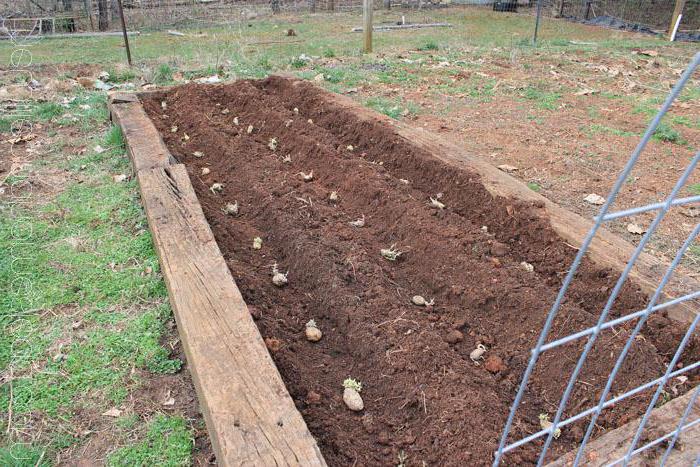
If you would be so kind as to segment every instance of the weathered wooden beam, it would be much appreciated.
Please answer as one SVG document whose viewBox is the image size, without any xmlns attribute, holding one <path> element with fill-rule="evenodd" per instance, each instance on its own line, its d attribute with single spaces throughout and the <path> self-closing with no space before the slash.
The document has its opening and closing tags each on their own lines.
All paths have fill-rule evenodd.
<svg viewBox="0 0 700 467">
<path fill-rule="evenodd" d="M 132 99 L 133 94 L 115 94 L 111 96 L 110 112 L 113 122 L 121 127 L 125 139 L 126 145 L 135 173 L 141 170 L 168 166 L 174 161 L 156 128 L 145 112 L 138 98 Z"/>
<path fill-rule="evenodd" d="M 287 390 L 226 264 L 204 215 L 184 165 L 170 162 L 171 156 L 139 102 L 122 95 L 114 95 L 110 107 L 114 121 L 121 126 L 134 167 L 147 217 L 190 371 L 218 464 L 224 466 L 241 465 L 268 466 L 272 465 L 325 466 L 325 462 L 316 443 Z"/>
<path fill-rule="evenodd" d="M 634 420 L 597 438 L 586 446 L 582 465 L 593 467 L 608 465 L 624 456 L 638 428 L 640 421 Z M 695 391 L 695 389 L 653 410 L 644 432 L 650 434 L 637 448 L 648 442 L 665 435 L 675 430 Z M 665 465 L 678 467 L 694 465 L 698 453 L 697 448 L 700 444 L 700 423 L 681 432 L 669 456 Z M 667 446 L 666 442 L 661 442 L 657 447 L 649 449 L 634 457 L 628 465 L 633 466 L 659 465 Z M 546 467 L 567 467 L 572 465 L 578 451 L 574 449 Z M 698 398 L 686 420 L 686 425 L 700 418 L 700 398 Z"/>
</svg>

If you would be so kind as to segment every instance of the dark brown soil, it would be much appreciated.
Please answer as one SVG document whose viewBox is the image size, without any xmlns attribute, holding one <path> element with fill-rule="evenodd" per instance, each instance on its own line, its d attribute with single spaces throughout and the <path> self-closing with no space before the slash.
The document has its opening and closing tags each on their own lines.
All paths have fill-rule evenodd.
<svg viewBox="0 0 700 467">
<path fill-rule="evenodd" d="M 395 134 L 385 122 L 366 122 L 336 104 L 308 83 L 293 84 L 280 77 L 221 86 L 187 85 L 151 96 L 143 102 L 173 155 L 185 165 L 221 249 L 262 334 L 273 346 L 272 356 L 329 465 L 396 465 L 405 454 L 406 465 L 489 465 L 531 349 L 575 252 L 554 233 L 539 206 L 490 196 L 475 174 L 443 163 Z M 539 430 L 539 413 L 552 416 L 584 342 L 578 342 L 542 355 L 514 425 L 513 436 L 518 438 Z M 612 389 L 615 395 L 660 376 L 684 330 L 663 316 L 654 317 L 634 345 Z M 594 323 L 618 277 L 585 261 L 554 324 L 551 339 L 561 337 Z M 568 416 L 594 405 L 629 331 L 625 326 L 599 336 L 568 405 Z M 600 416 L 596 435 L 638 417 L 648 404 L 649 392 L 618 404 Z M 350 376 L 362 382 L 365 411 L 352 413 L 342 403 L 342 381 Z M 613 316 L 642 309 L 647 298 L 629 283 L 615 304 Z M 565 428 L 551 450 L 552 459 L 571 449 L 581 438 L 586 425 L 575 424 Z M 535 442 L 509 455 L 509 464 L 535 462 L 542 442 Z M 313 318 L 325 334 L 318 344 L 305 340 L 304 323 Z M 272 264 L 289 273 L 289 285 L 279 289 L 271 283 Z M 468 355 L 481 343 L 487 347 L 487 364 L 475 365 Z M 394 244 L 403 253 L 395 263 L 384 259 L 379 251 Z M 435 301 L 434 307 L 417 307 L 410 302 L 416 293 Z M 683 359 L 695 361 L 700 355 L 700 345 L 693 340 Z M 224 214 L 221 207 L 236 200 L 241 207 L 238 217 Z M 443 192 L 444 211 L 429 207 L 429 198 Z M 364 216 L 367 224 L 360 229 L 347 224 Z M 262 250 L 251 248 L 254 236 L 264 239 Z M 314 181 L 303 182 L 301 172 L 313 171 Z M 214 182 L 225 185 L 221 194 L 209 190 Z M 534 265 L 534 273 L 523 270 L 523 260 Z M 330 192 L 337 191 L 340 201 L 330 202 Z M 272 137 L 278 142 L 275 151 L 268 146 Z"/>
</svg>

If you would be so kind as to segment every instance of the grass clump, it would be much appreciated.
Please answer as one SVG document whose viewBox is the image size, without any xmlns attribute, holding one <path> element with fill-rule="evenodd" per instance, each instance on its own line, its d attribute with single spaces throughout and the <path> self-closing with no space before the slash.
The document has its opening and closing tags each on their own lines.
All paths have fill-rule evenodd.
<svg viewBox="0 0 700 467">
<path fill-rule="evenodd" d="M 187 426 L 185 420 L 179 417 L 174 417 L 158 414 L 149 424 L 145 439 L 132 445 L 121 448 L 113 452 L 107 459 L 107 465 L 111 467 L 130 466 L 149 466 L 153 465 L 178 466 L 191 465 L 191 454 L 193 446 L 192 440 L 193 434 Z"/>
<path fill-rule="evenodd" d="M 546 110 L 555 110 L 557 107 L 558 101 L 561 97 L 561 93 L 546 91 L 538 87 L 532 86 L 527 86 L 521 94 L 522 97 L 528 100 L 536 101 L 539 108 Z"/>
<path fill-rule="evenodd" d="M 165 63 L 159 65 L 156 69 L 154 73 L 153 78 L 154 83 L 159 84 L 165 84 L 173 81 L 174 70 L 169 64 Z"/>
<path fill-rule="evenodd" d="M 670 142 L 676 144 L 685 144 L 685 142 L 681 136 L 679 132 L 670 125 L 662 121 L 659 124 L 653 134 L 653 139 L 664 142 Z"/>
<path fill-rule="evenodd" d="M 439 50 L 439 46 L 438 44 L 435 40 L 429 39 L 421 45 L 418 48 L 419 51 L 435 51 Z"/>
<path fill-rule="evenodd" d="M 395 101 L 380 97 L 370 97 L 365 103 L 365 105 L 394 119 L 398 119 L 402 117 L 417 115 L 419 109 L 416 104 L 409 101 L 404 104 L 399 100 Z"/>
</svg>

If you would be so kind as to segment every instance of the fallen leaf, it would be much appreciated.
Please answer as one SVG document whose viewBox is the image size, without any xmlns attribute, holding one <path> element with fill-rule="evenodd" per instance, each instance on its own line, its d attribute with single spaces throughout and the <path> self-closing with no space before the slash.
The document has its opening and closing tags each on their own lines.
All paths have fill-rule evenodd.
<svg viewBox="0 0 700 467">
<path fill-rule="evenodd" d="M 102 413 L 103 416 L 116 417 L 120 417 L 123 411 L 115 407 L 108 410 Z"/>
<path fill-rule="evenodd" d="M 575 95 L 579 96 L 592 95 L 597 93 L 598 92 L 597 90 L 589 89 L 584 89 L 575 93 Z"/>
<path fill-rule="evenodd" d="M 100 154 L 104 152 L 105 150 L 102 146 L 98 145 L 94 147 L 94 149 L 95 153 Z"/>
<path fill-rule="evenodd" d="M 645 50 L 641 51 L 638 51 L 638 54 L 652 57 L 655 57 L 659 55 L 658 51 L 654 50 Z"/>
<path fill-rule="evenodd" d="M 601 196 L 597 194 L 593 193 L 591 193 L 584 198 L 584 201 L 590 204 L 597 205 L 602 205 L 604 204 L 606 200 Z"/>
<path fill-rule="evenodd" d="M 681 214 L 687 217 L 691 217 L 692 218 L 700 216 L 700 209 L 693 207 L 689 207 L 691 208 L 684 209 L 680 211 Z"/>
<path fill-rule="evenodd" d="M 505 172 L 510 173 L 514 172 L 518 170 L 518 167 L 516 167 L 506 164 L 501 165 L 497 166 L 498 169 Z"/>
<path fill-rule="evenodd" d="M 645 233 L 644 229 L 638 225 L 633 223 L 631 223 L 627 225 L 627 231 L 633 234 L 637 235 L 641 235 Z"/>
</svg>

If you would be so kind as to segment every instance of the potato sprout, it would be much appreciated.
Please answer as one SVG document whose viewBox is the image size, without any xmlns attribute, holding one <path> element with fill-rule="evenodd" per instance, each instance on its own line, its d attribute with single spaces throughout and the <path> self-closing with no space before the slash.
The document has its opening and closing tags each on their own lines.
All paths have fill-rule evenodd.
<svg viewBox="0 0 700 467">
<path fill-rule="evenodd" d="M 269 140 L 268 147 L 273 151 L 275 151 L 277 147 L 278 142 L 276 138 L 275 139 L 274 137 Z"/>
<path fill-rule="evenodd" d="M 482 344 L 478 344 L 476 348 L 469 354 L 470 358 L 477 366 L 481 363 L 478 361 L 483 360 L 483 356 L 486 352 L 487 351 L 486 347 Z"/>
<path fill-rule="evenodd" d="M 431 207 L 433 207 L 441 210 L 445 208 L 445 205 L 437 199 L 430 197 L 430 201 Z"/>
<path fill-rule="evenodd" d="M 360 228 L 364 226 L 365 224 L 365 218 L 364 213 L 361 218 L 354 221 L 349 222 L 349 225 Z"/>
<path fill-rule="evenodd" d="M 538 416 L 540 423 L 541 428 L 545 430 L 550 428 L 554 425 L 553 424 L 549 419 L 548 415 L 544 413 L 543 413 Z M 559 428 L 555 429 L 552 435 L 554 439 L 558 439 L 561 434 L 561 430 L 562 429 Z"/>
<path fill-rule="evenodd" d="M 419 295 L 416 295 L 411 298 L 412 303 L 418 306 L 433 306 L 434 304 L 434 299 L 429 300 L 431 301 L 425 301 L 427 300 L 423 297 Z"/>
<path fill-rule="evenodd" d="M 282 274 L 278 269 L 277 263 L 274 263 L 272 270 L 273 275 L 272 280 L 273 284 L 278 287 L 282 287 L 288 283 L 288 278 L 287 280 L 288 273 Z"/>
<path fill-rule="evenodd" d="M 237 216 L 239 213 L 239 206 L 237 201 L 234 201 L 236 202 L 232 204 L 230 203 L 226 204 L 222 209 L 223 212 L 228 215 Z"/>
<path fill-rule="evenodd" d="M 396 244 L 392 244 L 389 248 L 380 250 L 381 255 L 386 259 L 390 261 L 396 261 L 400 256 L 403 252 L 400 251 L 396 249 Z"/>
<path fill-rule="evenodd" d="M 343 381 L 343 387 L 346 388 L 352 389 L 358 392 L 358 393 L 362 391 L 362 383 L 352 378 L 348 378 Z"/>
<path fill-rule="evenodd" d="M 263 242 L 262 238 L 258 237 L 255 237 L 253 240 L 253 249 L 258 250 L 262 248 L 262 244 Z"/>
<path fill-rule="evenodd" d="M 322 333 L 318 327 L 315 321 L 312 319 L 306 323 L 305 328 L 305 334 L 308 341 L 314 342 L 318 342 L 322 337 Z"/>
</svg>

